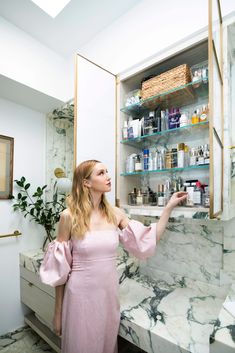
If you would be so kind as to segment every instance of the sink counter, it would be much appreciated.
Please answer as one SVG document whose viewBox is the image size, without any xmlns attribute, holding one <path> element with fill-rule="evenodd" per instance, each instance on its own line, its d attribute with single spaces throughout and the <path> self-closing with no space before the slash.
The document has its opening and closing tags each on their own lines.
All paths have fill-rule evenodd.
<svg viewBox="0 0 235 353">
<path fill-rule="evenodd" d="M 170 353 L 182 352 L 205 353 L 229 353 L 235 350 L 235 341 L 234 337 L 235 327 L 235 320 L 223 307 L 223 301 L 232 299 L 234 294 L 234 287 L 221 287 L 194 280 L 181 276 L 154 270 L 154 279 L 139 273 L 139 265 L 138 260 L 128 256 L 127 252 L 120 247 L 117 264 L 120 282 L 121 323 L 119 332 L 121 336 L 147 352 Z M 31 250 L 20 254 L 20 267 L 38 276 L 39 269 L 44 253 L 40 250 Z M 50 323 L 44 320 L 44 324 L 50 327 Z M 220 350 L 215 349 L 219 344 Z M 35 316 L 40 317 L 39 313 Z"/>
</svg>

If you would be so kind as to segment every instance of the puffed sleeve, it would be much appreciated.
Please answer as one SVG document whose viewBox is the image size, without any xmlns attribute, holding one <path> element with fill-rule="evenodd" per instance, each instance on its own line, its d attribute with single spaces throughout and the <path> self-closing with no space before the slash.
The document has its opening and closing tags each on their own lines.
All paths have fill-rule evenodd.
<svg viewBox="0 0 235 353">
<path fill-rule="evenodd" d="M 140 221 L 131 220 L 128 224 L 119 234 L 119 238 L 120 242 L 126 250 L 136 257 L 142 260 L 154 255 L 156 247 L 156 223 L 152 223 L 151 225 L 146 227 Z"/>
<path fill-rule="evenodd" d="M 71 271 L 72 257 L 72 250 L 71 241 L 66 241 L 60 242 L 54 239 L 48 246 L 44 258 L 40 267 L 40 277 L 42 282 L 49 285 L 53 287 L 65 284 Z"/>
<path fill-rule="evenodd" d="M 65 284 L 71 271 L 72 259 L 72 243 L 70 239 L 71 223 L 71 218 L 66 210 L 62 212 L 58 226 L 57 239 L 49 243 L 42 262 L 39 273 L 42 282 L 49 285 L 53 287 Z"/>
</svg>

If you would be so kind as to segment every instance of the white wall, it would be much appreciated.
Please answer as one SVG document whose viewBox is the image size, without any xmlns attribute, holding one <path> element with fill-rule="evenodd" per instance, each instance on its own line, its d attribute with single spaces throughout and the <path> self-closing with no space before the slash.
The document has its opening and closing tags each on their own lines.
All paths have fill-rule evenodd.
<svg viewBox="0 0 235 353">
<path fill-rule="evenodd" d="M 0 62 L 0 74 L 5 76 L 48 95 L 63 101 L 67 101 L 73 97 L 74 87 L 69 79 L 69 65 L 68 61 L 45 46 L 29 35 L 4 19 L 5 18 L 0 17 L 0 45 L 1 49 Z"/>
<path fill-rule="evenodd" d="M 124 15 L 118 19 L 111 25 L 99 33 L 88 43 L 78 50 L 83 55 L 116 74 L 125 70 L 153 55 L 160 52 L 166 48 L 185 38 L 207 26 L 208 20 L 208 13 L 207 0 L 187 1 L 189 0 L 178 0 L 177 2 L 170 0 L 159 1 L 153 0 L 144 0 Z M 223 16 L 235 10 L 235 4 L 234 0 L 221 0 Z"/>
<path fill-rule="evenodd" d="M 29 223 L 28 219 L 24 219 L 21 214 L 13 213 L 12 208 L 12 201 L 8 200 L 0 200 L 0 234 L 12 233 L 15 229 L 22 232 L 22 236 L 18 238 L 12 238 L 0 239 L 0 277 L 1 281 L 0 300 L 0 335 L 13 330 L 23 325 L 23 309 L 20 302 L 19 273 L 19 253 L 27 249 L 31 249 L 40 248 L 43 242 L 44 230 L 40 225 L 36 226 L 34 222 Z M 14 179 L 19 179 L 23 174 L 34 187 L 45 184 L 45 131 L 46 123 L 45 116 L 42 114 L 0 98 L 0 134 L 8 136 L 14 137 Z"/>
</svg>

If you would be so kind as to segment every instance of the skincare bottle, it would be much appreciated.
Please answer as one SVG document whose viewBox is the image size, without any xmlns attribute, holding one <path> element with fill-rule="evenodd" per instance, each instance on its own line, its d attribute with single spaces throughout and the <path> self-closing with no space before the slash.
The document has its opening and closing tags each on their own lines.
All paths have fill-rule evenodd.
<svg viewBox="0 0 235 353">
<path fill-rule="evenodd" d="M 143 152 L 143 164 L 144 170 L 148 170 L 149 168 L 149 149 L 144 149 Z"/>
<path fill-rule="evenodd" d="M 143 193 L 142 195 L 140 188 L 137 193 L 136 200 L 136 204 L 139 205 L 143 205 Z"/>
<path fill-rule="evenodd" d="M 123 127 L 122 130 L 122 136 L 123 140 L 127 140 L 128 138 L 128 126 L 127 121 L 124 121 Z"/>
<path fill-rule="evenodd" d="M 188 125 L 188 116 L 186 112 L 183 112 L 180 117 L 180 127 L 183 127 Z"/>
<path fill-rule="evenodd" d="M 128 139 L 134 138 L 133 129 L 132 122 L 133 118 L 131 117 L 129 117 L 128 124 Z"/>
<path fill-rule="evenodd" d="M 158 206 L 161 207 L 165 206 L 166 202 L 164 190 L 164 184 L 160 184 L 159 186 L 158 184 Z"/>
<path fill-rule="evenodd" d="M 154 170 L 153 165 L 154 153 L 152 150 L 149 155 L 148 168 L 149 172 L 150 171 Z"/>
<path fill-rule="evenodd" d="M 141 157 L 138 153 L 138 155 L 136 155 L 135 160 L 135 172 L 141 172 L 142 170 L 142 166 Z"/>
<path fill-rule="evenodd" d="M 199 117 L 198 110 L 195 110 L 192 116 L 191 121 L 192 124 L 196 124 L 199 123 Z"/>
<path fill-rule="evenodd" d="M 184 153 L 185 144 L 183 143 L 179 143 L 181 144 L 178 144 L 177 162 L 177 167 L 180 168 L 184 168 L 185 164 L 184 165 L 185 161 L 185 151 Z"/>
<path fill-rule="evenodd" d="M 200 115 L 200 122 L 204 122 L 208 120 L 208 110 L 206 105 L 203 105 L 202 108 Z"/>
<path fill-rule="evenodd" d="M 193 197 L 193 201 L 194 205 L 201 205 L 202 203 L 202 192 L 201 183 L 198 181 L 197 181 L 194 186 Z M 194 183 L 190 184 L 193 185 L 193 184 Z"/>
</svg>

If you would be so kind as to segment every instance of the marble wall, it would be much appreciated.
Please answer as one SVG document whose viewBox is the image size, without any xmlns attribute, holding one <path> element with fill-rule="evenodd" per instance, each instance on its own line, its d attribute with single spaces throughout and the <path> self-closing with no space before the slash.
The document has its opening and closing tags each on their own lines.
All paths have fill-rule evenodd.
<svg viewBox="0 0 235 353">
<path fill-rule="evenodd" d="M 48 186 L 47 191 L 47 198 L 48 200 L 52 198 L 54 183 L 55 185 L 56 178 L 53 171 L 57 168 L 62 168 L 65 172 L 66 176 L 72 181 L 73 174 L 74 152 L 74 106 L 72 103 L 68 103 L 65 107 L 57 109 L 47 115 L 47 127 L 46 152 L 47 154 L 46 159 L 47 163 L 46 168 L 46 180 Z"/>
<path fill-rule="evenodd" d="M 220 272 L 221 285 L 222 284 L 231 284 L 235 283 L 235 218 L 231 219 L 231 220 L 224 222 L 224 232 L 223 261 L 222 268 Z"/>
<path fill-rule="evenodd" d="M 209 284 L 218 286 L 232 284 L 235 280 L 235 219 L 225 222 L 214 220 L 198 220 L 174 219 L 168 223 L 167 230 L 159 242 L 154 256 L 140 263 L 140 270 L 142 274 L 146 274 L 152 277 L 171 276 L 180 276 L 187 279 L 200 281 Z M 148 221 L 156 222 L 156 219 L 148 218 Z"/>
</svg>

